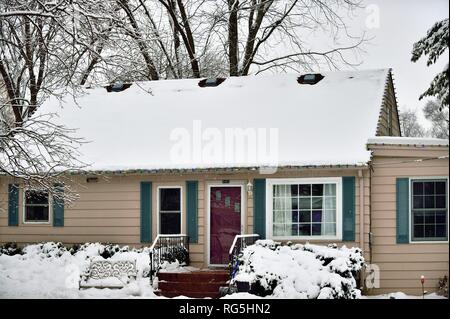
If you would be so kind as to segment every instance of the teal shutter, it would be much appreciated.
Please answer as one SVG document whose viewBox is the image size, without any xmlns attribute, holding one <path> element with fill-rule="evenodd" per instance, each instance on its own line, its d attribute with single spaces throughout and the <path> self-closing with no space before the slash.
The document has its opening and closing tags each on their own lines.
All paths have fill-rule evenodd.
<svg viewBox="0 0 450 319">
<path fill-rule="evenodd" d="M 396 183 L 396 240 L 397 244 L 402 244 L 409 243 L 409 178 L 397 178 Z"/>
<path fill-rule="evenodd" d="M 64 225 L 64 198 L 62 198 L 54 197 L 53 204 L 53 226 L 56 227 L 63 227 Z M 55 194 L 60 193 L 61 197 L 63 196 L 64 192 L 64 186 L 62 185 L 55 185 L 54 190 Z"/>
<path fill-rule="evenodd" d="M 186 205 L 187 215 L 187 234 L 189 237 L 190 243 L 198 243 L 198 181 L 187 181 L 186 184 L 187 201 Z"/>
<path fill-rule="evenodd" d="M 8 226 L 18 226 L 18 222 L 19 200 L 19 189 L 17 184 L 9 184 L 8 187 Z"/>
<path fill-rule="evenodd" d="M 253 192 L 253 223 L 254 233 L 259 235 L 261 239 L 265 239 L 266 235 L 266 179 L 254 179 Z"/>
<path fill-rule="evenodd" d="M 342 178 L 342 188 L 343 192 L 342 201 L 342 217 L 343 241 L 355 241 L 355 176 L 346 176 Z"/>
<path fill-rule="evenodd" d="M 150 243 L 152 239 L 152 182 L 141 182 L 140 187 L 140 221 L 141 225 L 140 230 L 140 235 L 141 243 Z"/>
</svg>

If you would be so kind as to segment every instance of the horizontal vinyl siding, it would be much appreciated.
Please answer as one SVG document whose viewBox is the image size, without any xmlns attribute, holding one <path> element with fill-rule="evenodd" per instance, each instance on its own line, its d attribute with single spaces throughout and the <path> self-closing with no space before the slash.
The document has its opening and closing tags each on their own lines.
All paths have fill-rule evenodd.
<svg viewBox="0 0 450 319">
<path fill-rule="evenodd" d="M 215 181 L 219 183 L 224 179 L 246 183 L 256 177 L 261 178 L 293 178 L 346 176 L 357 176 L 357 170 L 313 169 L 309 170 L 281 171 L 269 176 L 261 176 L 256 173 L 246 174 L 239 173 L 233 174 L 190 174 L 182 175 L 114 176 L 100 177 L 97 183 L 85 183 L 85 177 L 74 177 L 74 186 L 80 198 L 65 207 L 64 227 L 53 227 L 51 223 L 47 225 L 23 224 L 22 190 L 20 190 L 19 227 L 7 227 L 7 189 L 9 181 L 5 178 L 0 178 L 0 243 L 11 242 L 16 242 L 20 245 L 45 241 L 59 241 L 67 245 L 88 242 L 107 242 L 138 247 L 143 246 L 140 242 L 140 181 L 149 181 L 153 182 L 152 230 L 153 238 L 157 233 L 157 186 L 179 185 L 183 187 L 183 204 L 186 205 L 186 180 L 198 180 L 198 243 L 190 245 L 190 257 L 192 266 L 205 267 L 208 250 L 207 241 L 207 204 L 206 183 Z M 370 230 L 370 185 L 369 174 L 366 169 L 364 179 L 364 205 L 365 223 L 364 227 L 365 239 L 364 251 L 366 259 L 369 260 L 368 234 Z M 359 195 L 359 178 L 356 177 L 355 194 L 356 213 L 355 236 L 355 242 L 335 242 L 339 245 L 345 245 L 349 247 L 360 246 L 359 239 L 360 204 Z M 247 216 L 244 223 L 244 229 L 246 233 L 253 233 L 253 200 L 251 196 L 246 197 L 246 212 Z M 310 241 L 311 243 L 324 244 L 334 243 L 335 241 Z M 183 208 L 183 217 L 182 230 L 185 231 L 185 208 Z"/>
<path fill-rule="evenodd" d="M 374 150 L 372 180 L 371 178 L 372 202 L 371 206 L 372 210 L 371 218 L 373 238 L 372 247 L 372 262 L 380 267 L 380 288 L 368 291 L 374 294 L 400 291 L 415 295 L 421 295 L 422 290 L 420 280 L 421 275 L 425 275 L 425 291 L 437 291 L 438 280 L 449 273 L 449 243 L 424 243 L 396 244 L 396 177 L 444 176 L 448 176 L 448 160 L 429 160 L 421 162 L 411 162 L 413 159 L 448 155 L 448 149 L 443 148 L 439 150 L 434 149 L 430 150 L 410 148 L 381 148 Z"/>
</svg>

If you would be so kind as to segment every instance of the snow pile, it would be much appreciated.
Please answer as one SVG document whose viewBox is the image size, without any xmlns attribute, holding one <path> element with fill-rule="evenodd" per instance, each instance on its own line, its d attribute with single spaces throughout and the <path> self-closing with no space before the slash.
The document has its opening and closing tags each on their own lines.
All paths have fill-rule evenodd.
<svg viewBox="0 0 450 319">
<path fill-rule="evenodd" d="M 235 282 L 240 281 L 251 282 L 250 293 L 260 296 L 269 296 L 277 298 L 324 299 L 350 299 L 359 298 L 361 294 L 354 277 L 364 264 L 363 252 L 358 248 L 348 248 L 344 246 L 339 249 L 336 245 L 322 246 L 307 244 L 281 245 L 270 240 L 259 240 L 255 244 L 245 248 L 240 257 L 240 265 L 236 277 L 232 280 Z"/>
<path fill-rule="evenodd" d="M 21 252 L 10 256 L 8 247 L 0 249 L 0 298 L 118 298 L 145 297 L 155 298 L 149 279 L 149 248 L 133 249 L 126 246 L 122 247 L 115 245 L 105 245 L 98 243 L 88 243 L 67 249 L 60 243 L 49 242 L 25 246 Z M 87 271 L 92 260 L 104 258 L 114 261 L 119 260 L 136 260 L 137 278 L 122 289 L 98 289 L 94 288 L 79 290 L 78 286 L 80 275 Z"/>
</svg>

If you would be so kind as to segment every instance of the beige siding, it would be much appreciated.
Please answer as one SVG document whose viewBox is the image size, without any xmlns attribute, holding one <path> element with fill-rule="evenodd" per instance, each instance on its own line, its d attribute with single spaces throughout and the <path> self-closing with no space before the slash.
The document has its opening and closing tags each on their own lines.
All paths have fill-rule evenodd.
<svg viewBox="0 0 450 319">
<path fill-rule="evenodd" d="M 186 231 L 185 214 L 185 205 L 186 201 L 185 184 L 187 180 L 199 180 L 198 207 L 198 243 L 190 246 L 192 265 L 200 267 L 205 266 L 207 262 L 207 222 L 208 218 L 206 194 L 208 183 L 220 183 L 225 179 L 232 181 L 239 181 L 244 184 L 256 177 L 263 178 L 275 178 L 357 176 L 356 181 L 356 242 L 338 243 L 350 246 L 360 246 L 360 215 L 359 185 L 360 181 L 357 169 L 322 169 L 292 170 L 280 171 L 273 175 L 259 175 L 254 172 L 242 173 L 163 175 L 120 176 L 116 175 L 102 178 L 96 183 L 86 183 L 86 177 L 74 177 L 74 186 L 80 198 L 65 208 L 65 226 L 58 228 L 53 227 L 49 224 L 40 225 L 23 223 L 23 207 L 22 203 L 23 189 L 19 193 L 19 227 L 7 227 L 7 189 L 9 181 L 5 178 L 0 178 L 0 243 L 15 241 L 20 244 L 48 241 L 60 241 L 68 245 L 85 242 L 107 242 L 130 245 L 138 247 L 143 246 L 140 242 L 140 181 L 153 181 L 152 233 L 155 238 L 158 229 L 157 220 L 157 192 L 158 186 L 167 186 L 171 185 L 182 186 L 183 202 L 182 214 L 183 218 L 182 230 Z M 364 233 L 365 243 L 364 247 L 366 259 L 370 259 L 368 240 L 368 235 L 370 227 L 370 188 L 369 171 L 364 169 L 364 208 L 365 218 Z M 244 228 L 246 233 L 253 233 L 253 198 L 247 194 Z M 320 241 L 318 243 L 329 243 Z"/>
<path fill-rule="evenodd" d="M 425 289 L 429 291 L 436 291 L 438 280 L 449 273 L 449 248 L 448 243 L 426 243 L 396 244 L 396 177 L 435 177 L 448 176 L 448 160 L 434 159 L 418 162 L 413 161 L 422 158 L 434 158 L 439 156 L 448 155 L 448 148 L 436 147 L 419 148 L 400 146 L 373 147 L 373 169 L 371 183 L 372 205 L 371 220 L 373 237 L 372 248 L 372 262 L 380 267 L 381 272 L 380 277 L 380 289 L 373 289 L 369 292 L 376 294 L 388 292 L 402 291 L 410 294 L 421 295 L 420 275 L 426 276 Z"/>
</svg>

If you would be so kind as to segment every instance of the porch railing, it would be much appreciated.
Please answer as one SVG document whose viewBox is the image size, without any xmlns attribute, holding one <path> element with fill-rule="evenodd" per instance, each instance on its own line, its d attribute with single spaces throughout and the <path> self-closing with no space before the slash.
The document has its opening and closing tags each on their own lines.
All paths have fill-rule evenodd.
<svg viewBox="0 0 450 319">
<path fill-rule="evenodd" d="M 150 281 L 152 282 L 154 277 L 156 276 L 160 269 L 163 262 L 175 262 L 177 259 L 180 264 L 185 266 L 189 265 L 189 236 L 182 234 L 172 234 L 168 235 L 158 234 L 150 248 Z"/>
<path fill-rule="evenodd" d="M 250 245 L 254 244 L 257 239 L 259 238 L 259 234 L 247 234 L 245 235 L 236 235 L 230 248 L 229 253 L 229 264 L 230 280 L 234 278 L 239 268 L 239 256 L 243 249 Z"/>
</svg>

